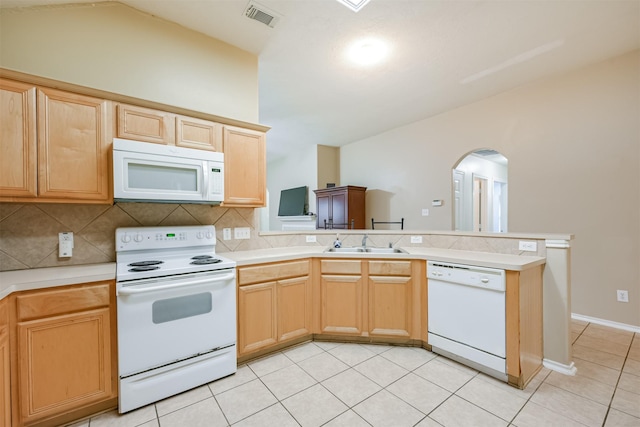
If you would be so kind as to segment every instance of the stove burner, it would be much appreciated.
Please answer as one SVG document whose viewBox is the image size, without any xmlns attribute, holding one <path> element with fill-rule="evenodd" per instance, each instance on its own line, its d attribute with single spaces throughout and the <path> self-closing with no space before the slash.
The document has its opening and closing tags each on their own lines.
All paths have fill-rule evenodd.
<svg viewBox="0 0 640 427">
<path fill-rule="evenodd" d="M 197 258 L 189 264 L 196 265 L 204 265 L 213 264 L 221 262 L 221 260 L 210 257 L 206 258 Z"/>
<path fill-rule="evenodd" d="M 137 266 L 128 270 L 130 272 L 142 272 L 156 270 L 160 268 L 159 266 L 155 265 L 144 265 L 142 266 Z M 130 264 L 130 266 L 132 265 L 134 264 Z"/>
<path fill-rule="evenodd" d="M 190 258 L 193 260 L 202 260 L 211 259 L 214 257 L 210 255 L 198 255 Z"/>
<path fill-rule="evenodd" d="M 128 264 L 128 266 L 133 267 L 142 267 L 158 265 L 164 263 L 164 261 L 150 260 L 148 261 L 141 261 L 135 262 Z M 155 267 L 158 268 L 160 267 Z M 144 270 L 139 270 L 142 271 Z"/>
</svg>

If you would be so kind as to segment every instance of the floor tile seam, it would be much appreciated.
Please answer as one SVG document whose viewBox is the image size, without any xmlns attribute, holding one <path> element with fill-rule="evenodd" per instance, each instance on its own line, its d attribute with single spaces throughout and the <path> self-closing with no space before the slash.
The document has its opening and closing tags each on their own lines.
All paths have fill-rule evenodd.
<svg viewBox="0 0 640 427">
<path fill-rule="evenodd" d="M 609 403 L 607 404 L 598 401 L 584 395 L 579 394 L 560 385 L 553 384 L 545 380 L 544 383 L 548 385 L 573 394 L 574 395 L 581 397 L 595 403 L 599 404 L 603 406 L 610 406 L 612 400 L 618 387 L 609 385 L 608 384 L 597 381 L 600 384 L 602 384 L 608 387 L 613 387 L 613 392 L 612 390 L 611 395 L 609 398 Z M 594 381 L 596 380 L 591 380 Z"/>
<path fill-rule="evenodd" d="M 458 392 L 454 393 L 457 397 L 474 406 L 498 418 L 503 421 L 507 422 L 508 424 L 512 423 L 515 418 L 517 415 L 522 409 L 528 403 L 529 399 L 527 399 L 511 420 L 506 419 L 497 414 L 496 414 L 485 408 L 457 394 L 457 393 Z"/>
<path fill-rule="evenodd" d="M 211 394 L 210 396 L 200 399 L 196 401 L 193 401 L 180 408 L 171 411 L 161 415 L 159 414 L 158 403 L 160 402 L 156 402 L 153 404 L 156 413 L 156 417 L 158 420 L 162 417 L 181 410 L 194 405 L 208 399 L 213 397 L 215 400 L 215 396 L 209 385 L 210 383 L 203 384 L 205 385 L 195 387 L 178 394 L 171 396 L 167 399 L 178 396 L 182 394 L 196 389 L 201 387 L 206 386 Z M 216 403 L 222 412 L 222 410 L 217 401 L 216 399 Z"/>
<path fill-rule="evenodd" d="M 604 367 L 616 370 L 621 372 L 624 365 L 624 361 L 620 369 L 614 368 L 610 366 L 605 365 L 601 363 L 590 360 L 589 360 L 576 356 L 574 352 L 573 357 L 573 358 L 587 362 L 588 362 Z"/>
<path fill-rule="evenodd" d="M 354 411 L 352 407 L 348 407 L 346 410 L 338 414 L 334 417 L 320 425 L 320 426 L 324 426 L 328 424 L 339 417 L 343 415 L 351 410 L 352 411 L 364 422 L 369 426 L 373 427 L 369 422 L 365 420 L 362 416 L 355 411 Z M 345 402 L 340 401 L 343 403 Z"/>
<path fill-rule="evenodd" d="M 614 406 L 610 406 L 608 410 L 613 409 L 617 411 L 621 412 L 634 418 L 640 420 L 640 417 L 639 417 L 635 415 L 625 411 L 624 409 L 620 409 L 620 408 Z"/>
<path fill-rule="evenodd" d="M 599 351 L 599 352 L 620 357 L 625 357 L 629 350 L 629 347 L 623 356 L 623 354 L 616 353 L 609 351 L 606 350 L 601 347 L 593 347 L 589 345 L 585 345 L 584 343 L 578 343 L 577 341 L 572 345 L 578 345 L 587 349 L 592 350 Z"/>
<path fill-rule="evenodd" d="M 591 403 L 596 404 L 602 406 L 606 408 L 605 415 L 602 421 L 603 427 L 610 407 L 583 396 L 581 396 L 572 392 L 550 384 L 546 384 L 549 386 L 569 393 L 580 398 L 587 400 Z M 572 420 L 573 421 L 584 425 L 585 424 L 561 412 L 558 412 L 548 408 L 544 408 L 550 411 L 563 416 Z M 534 401 L 533 403 L 535 403 L 541 406 L 543 406 Z M 533 394 L 532 397 L 533 399 Z"/>
<path fill-rule="evenodd" d="M 420 412 L 424 414 L 424 412 L 420 409 L 416 407 L 409 402 L 404 399 L 391 391 L 388 388 L 402 379 L 410 375 L 411 374 L 413 374 L 426 381 L 428 381 L 427 380 L 414 373 L 412 372 L 414 371 L 409 371 L 404 375 L 391 383 L 384 387 L 382 387 L 382 390 L 384 390 L 391 394 L 393 396 L 399 399 L 408 405 Z M 436 386 L 440 388 L 446 392 L 452 394 L 452 393 L 436 384 Z M 425 414 L 425 417 L 429 415 Z"/>
</svg>

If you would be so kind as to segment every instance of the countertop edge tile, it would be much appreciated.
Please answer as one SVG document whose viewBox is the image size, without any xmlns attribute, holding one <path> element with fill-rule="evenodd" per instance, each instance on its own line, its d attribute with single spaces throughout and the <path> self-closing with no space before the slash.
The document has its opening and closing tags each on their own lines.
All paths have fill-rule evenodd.
<svg viewBox="0 0 640 427">
<path fill-rule="evenodd" d="M 24 270 L 16 270 L 0 272 L 0 300 L 14 292 L 36 289 L 42 289 L 51 287 L 76 284 L 115 279 L 116 267 L 116 263 L 104 263 L 102 264 L 93 264 L 72 266 L 39 268 Z"/>
<path fill-rule="evenodd" d="M 220 255 L 235 261 L 239 267 L 256 264 L 287 261 L 305 258 L 378 259 L 397 259 L 401 260 L 424 259 L 430 261 L 448 262 L 517 271 L 521 271 L 546 263 L 545 257 L 516 255 L 447 249 L 416 247 L 403 247 L 407 253 L 393 254 L 334 253 L 325 251 L 326 247 L 314 246 L 291 247 L 232 252 L 219 252 Z M 0 272 L 0 300 L 14 292 L 105 280 L 115 280 L 116 263 L 41 268 Z"/>
</svg>

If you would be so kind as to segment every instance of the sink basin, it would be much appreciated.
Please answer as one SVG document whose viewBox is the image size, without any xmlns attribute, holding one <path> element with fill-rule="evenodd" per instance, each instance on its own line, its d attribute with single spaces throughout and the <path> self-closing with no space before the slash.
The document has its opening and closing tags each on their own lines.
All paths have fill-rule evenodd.
<svg viewBox="0 0 640 427">
<path fill-rule="evenodd" d="M 378 248 L 373 247 L 369 248 L 366 248 L 366 252 L 372 253 L 383 254 L 392 254 L 407 253 L 405 250 L 397 248 Z"/>
<path fill-rule="evenodd" d="M 342 247 L 340 248 L 329 248 L 324 252 L 347 253 L 361 253 L 384 254 L 394 254 L 407 253 L 406 251 L 401 249 L 395 248 L 387 248 L 365 247 L 367 248 L 359 247 Z"/>
</svg>

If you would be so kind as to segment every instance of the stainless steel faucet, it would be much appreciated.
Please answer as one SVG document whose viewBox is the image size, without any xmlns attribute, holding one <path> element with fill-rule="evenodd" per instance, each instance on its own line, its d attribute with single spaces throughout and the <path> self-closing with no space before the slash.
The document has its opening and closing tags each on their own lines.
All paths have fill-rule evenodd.
<svg viewBox="0 0 640 427">
<path fill-rule="evenodd" d="M 366 248 L 366 241 L 368 237 L 368 234 L 365 234 L 363 237 L 361 246 L 364 248 Z"/>
</svg>

